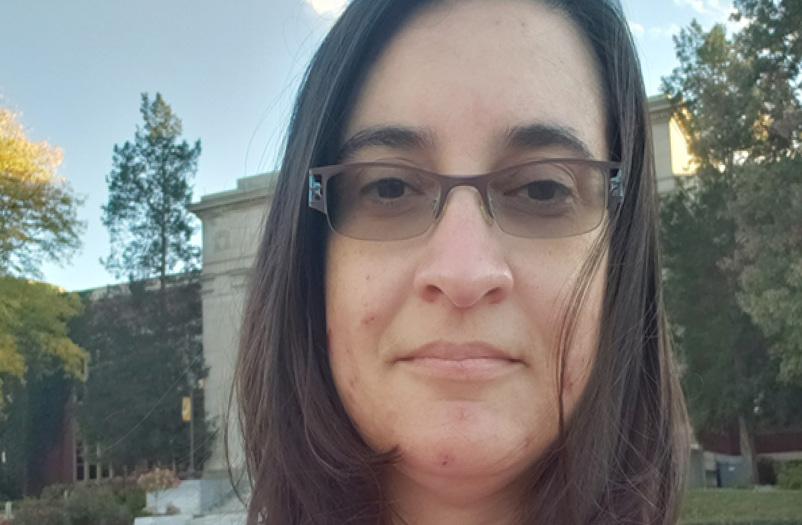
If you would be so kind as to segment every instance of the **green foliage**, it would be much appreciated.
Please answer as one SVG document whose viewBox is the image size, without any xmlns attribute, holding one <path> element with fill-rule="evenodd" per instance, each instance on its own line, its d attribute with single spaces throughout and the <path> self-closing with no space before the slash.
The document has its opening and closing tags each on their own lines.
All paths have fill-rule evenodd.
<svg viewBox="0 0 802 525">
<path fill-rule="evenodd" d="M 706 31 L 695 21 L 674 39 L 680 66 L 662 82 L 688 139 L 697 169 L 695 177 L 680 190 L 664 199 L 662 212 L 666 275 L 666 301 L 685 371 L 684 386 L 696 433 L 739 429 L 743 454 L 749 457 L 754 470 L 753 440 L 755 432 L 799 426 L 802 420 L 798 407 L 802 396 L 802 250 L 802 169 L 802 114 L 800 110 L 798 26 L 790 26 L 777 16 L 800 17 L 800 3 L 782 0 L 742 0 L 735 3 L 747 25 L 729 38 L 722 24 Z"/>
<path fill-rule="evenodd" d="M 783 400 L 798 397 L 798 391 L 778 385 L 776 378 L 791 379 L 802 366 L 802 300 L 799 261 L 802 254 L 802 213 L 798 204 L 802 194 L 798 154 L 800 132 L 792 117 L 799 111 L 798 95 L 788 61 L 767 48 L 766 26 L 780 22 L 765 14 L 778 6 L 767 0 L 746 0 L 738 3 L 749 24 L 730 39 L 720 24 L 705 32 L 696 21 L 674 38 L 680 65 L 663 83 L 689 140 L 698 169 L 691 184 L 664 200 L 662 213 L 667 272 L 666 299 L 686 371 L 685 386 L 693 419 L 698 430 L 724 430 L 741 417 L 752 427 L 793 423 L 794 416 L 783 412 L 790 404 Z"/>
<path fill-rule="evenodd" d="M 118 502 L 113 491 L 109 487 L 96 485 L 83 487 L 79 485 L 69 496 L 66 501 L 66 509 L 72 525 L 130 525 L 133 520 L 127 509 Z"/>
<path fill-rule="evenodd" d="M 186 469 L 189 461 L 189 424 L 181 419 L 181 397 L 191 395 L 190 386 L 206 376 L 201 342 L 202 326 L 200 285 L 197 281 L 169 286 L 164 292 L 146 289 L 144 283 L 133 283 L 126 288 L 111 288 L 101 297 L 84 296 L 85 312 L 71 322 L 71 335 L 90 352 L 92 359 L 82 403 L 77 413 L 85 442 L 100 445 L 100 459 L 111 462 L 119 472 L 126 465 L 131 469 L 144 460 L 167 464 L 177 463 L 180 470 Z M 209 450 L 212 431 L 203 414 L 202 390 L 196 388 L 194 392 L 194 427 L 196 468 L 200 467 Z"/>
<path fill-rule="evenodd" d="M 8 460 L 0 466 L 0 490 L 13 497 L 20 497 L 27 490 L 36 490 L 44 469 L 44 460 L 50 447 L 54 445 L 60 435 L 64 408 L 73 386 L 83 380 L 88 354 L 68 337 L 67 321 L 81 311 L 80 299 L 75 294 L 66 294 L 55 287 L 10 276 L 0 276 L 0 386 L 2 393 L 0 408 L 0 440 Z"/>
<path fill-rule="evenodd" d="M 738 246 L 730 262 L 739 273 L 740 292 L 738 296 L 739 305 L 772 342 L 771 351 L 781 364 L 779 372 L 781 380 L 802 384 L 802 151 L 801 154 L 762 161 L 749 161 L 737 169 L 736 196 L 733 200 L 732 211 L 736 214 Z"/>
<path fill-rule="evenodd" d="M 126 508 L 131 516 L 138 517 L 144 514 L 144 509 L 146 506 L 146 493 L 139 485 L 129 484 L 115 491 L 115 495 L 118 502 Z"/>
<path fill-rule="evenodd" d="M 736 11 L 733 18 L 737 21 L 746 20 L 748 24 L 742 32 L 745 46 L 752 51 L 761 51 L 754 54 L 761 70 L 778 72 L 793 81 L 798 81 L 802 64 L 802 4 L 796 0 L 735 0 Z"/>
<path fill-rule="evenodd" d="M 69 338 L 66 321 L 81 311 L 80 299 L 75 294 L 66 294 L 54 286 L 9 276 L 0 276 L 0 378 L 12 376 L 22 378 L 24 371 L 38 376 L 58 370 L 64 370 L 66 374 L 77 379 L 82 379 L 87 354 Z"/>
<path fill-rule="evenodd" d="M 698 171 L 696 186 L 686 191 L 678 191 L 665 197 L 662 208 L 666 301 L 667 308 L 676 330 L 675 338 L 682 362 L 685 367 L 684 386 L 695 429 L 705 431 L 717 431 L 729 429 L 740 414 L 751 415 L 755 399 L 773 380 L 766 344 L 747 316 L 737 305 L 735 284 L 736 276 L 722 268 L 721 261 L 731 254 L 734 246 L 735 227 L 726 212 L 731 190 L 725 175 L 713 169 Z"/>
<path fill-rule="evenodd" d="M 802 461 L 794 461 L 782 464 L 779 468 L 779 471 L 777 477 L 777 485 L 781 488 L 791 490 L 802 490 Z"/>
<path fill-rule="evenodd" d="M 190 271 L 196 267 L 200 251 L 198 247 L 191 244 L 191 238 L 197 229 L 196 221 L 186 208 L 191 202 L 192 188 L 190 182 L 196 171 L 201 148 L 198 140 L 192 148 L 186 141 L 178 142 L 182 131 L 181 122 L 158 92 L 152 103 L 146 93 L 142 95 L 141 112 L 145 125 L 137 128 L 134 141 L 114 146 L 113 169 L 106 179 L 109 186 L 109 201 L 103 208 L 103 223 L 109 230 L 111 237 L 111 254 L 105 261 L 106 267 L 118 276 L 127 275 L 138 281 L 158 276 L 164 289 L 167 275 L 175 270 Z"/>
<path fill-rule="evenodd" d="M 140 512 L 144 503 L 144 493 L 137 489 L 116 490 L 108 484 L 87 483 L 74 485 L 59 485 L 48 487 L 43 491 L 41 498 L 25 498 L 16 514 L 15 521 L 21 525 L 132 525 L 135 513 L 130 510 L 134 505 L 128 505 L 128 497 L 134 500 L 133 495 L 137 493 L 137 502 L 142 502 L 142 506 L 136 508 L 136 513 Z"/>
<path fill-rule="evenodd" d="M 768 525 L 776 524 L 789 525 L 802 525 L 802 499 L 799 492 L 778 490 L 767 491 L 723 489 L 688 490 L 684 498 L 680 522 L 684 525 L 711 525 L 716 524 L 747 525 L 751 524 Z"/>
<path fill-rule="evenodd" d="M 82 202 L 57 174 L 62 158 L 61 150 L 44 142 L 31 142 L 27 138 L 15 115 L 8 110 L 0 108 L 0 275 L 25 275 L 33 277 L 40 277 L 39 267 L 44 260 L 60 262 L 71 255 L 80 245 L 79 237 L 84 227 L 83 223 L 77 220 L 77 208 Z"/>
<path fill-rule="evenodd" d="M 57 499 L 46 499 L 26 498 L 15 512 L 14 524 L 19 525 L 71 525 L 70 519 L 66 509 L 66 501 Z"/>
<path fill-rule="evenodd" d="M 680 63 L 670 76 L 663 78 L 663 89 L 670 98 L 676 110 L 676 115 L 690 140 L 690 150 L 699 165 L 731 165 L 735 152 L 749 148 L 753 143 L 753 132 L 751 125 L 758 111 L 758 104 L 753 96 L 754 80 L 749 64 L 728 39 L 723 25 L 716 25 L 707 33 L 698 22 L 693 21 L 689 27 L 682 30 L 674 39 L 677 57 Z M 745 114 L 747 119 L 747 126 L 742 125 Z"/>
</svg>

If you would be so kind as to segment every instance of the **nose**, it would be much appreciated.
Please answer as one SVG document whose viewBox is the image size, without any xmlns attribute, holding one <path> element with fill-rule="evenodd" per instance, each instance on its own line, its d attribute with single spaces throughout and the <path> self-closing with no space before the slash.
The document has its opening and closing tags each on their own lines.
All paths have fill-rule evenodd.
<svg viewBox="0 0 802 525">
<path fill-rule="evenodd" d="M 416 270 L 413 286 L 417 294 L 427 302 L 434 302 L 445 299 L 458 308 L 469 308 L 482 302 L 497 303 L 503 300 L 511 291 L 513 284 L 513 275 L 502 249 L 496 226 L 488 218 L 482 207 L 481 198 L 474 188 L 455 188 L 451 192 L 443 210 L 428 239 L 425 254 Z"/>
</svg>

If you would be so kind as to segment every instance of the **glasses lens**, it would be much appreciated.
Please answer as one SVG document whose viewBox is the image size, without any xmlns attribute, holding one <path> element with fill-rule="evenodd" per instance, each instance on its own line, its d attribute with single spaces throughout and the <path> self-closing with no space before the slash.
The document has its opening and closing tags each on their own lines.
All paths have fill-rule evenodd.
<svg viewBox="0 0 802 525">
<path fill-rule="evenodd" d="M 402 166 L 376 165 L 348 165 L 344 171 L 330 178 L 326 190 L 329 221 L 333 230 L 345 236 L 366 240 L 399 240 L 419 235 L 426 231 L 433 223 L 440 192 L 439 184 L 426 174 Z"/>
<path fill-rule="evenodd" d="M 587 162 L 560 161 L 552 163 L 535 163 L 525 164 L 499 174 L 488 185 L 488 196 L 494 217 L 501 229 L 512 235 L 531 238 L 556 238 L 573 236 L 593 230 L 601 223 L 606 207 L 605 174 L 602 169 Z"/>
</svg>

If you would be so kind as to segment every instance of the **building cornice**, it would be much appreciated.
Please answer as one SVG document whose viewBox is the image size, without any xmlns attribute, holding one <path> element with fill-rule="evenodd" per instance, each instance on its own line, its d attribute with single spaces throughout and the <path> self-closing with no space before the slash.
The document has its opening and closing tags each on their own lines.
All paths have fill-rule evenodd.
<svg viewBox="0 0 802 525">
<path fill-rule="evenodd" d="M 278 175 L 277 171 L 268 173 L 241 178 L 237 180 L 237 188 L 232 190 L 202 196 L 200 201 L 189 205 L 188 210 L 201 218 L 209 212 L 248 207 L 254 204 L 266 203 L 274 194 Z"/>
</svg>

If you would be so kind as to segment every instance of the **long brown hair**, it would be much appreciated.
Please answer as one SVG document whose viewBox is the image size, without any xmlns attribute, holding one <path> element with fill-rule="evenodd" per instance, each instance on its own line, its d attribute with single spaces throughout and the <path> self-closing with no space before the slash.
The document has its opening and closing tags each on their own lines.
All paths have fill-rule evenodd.
<svg viewBox="0 0 802 525">
<path fill-rule="evenodd" d="M 362 80 L 386 45 L 414 12 L 439 0 L 353 0 L 325 39 L 308 69 L 291 120 L 280 176 L 255 265 L 241 336 L 235 383 L 247 465 L 252 483 L 248 522 L 270 525 L 333 524 L 379 524 L 388 522 L 393 514 L 383 491 L 382 474 L 396 458 L 392 452 L 377 453 L 365 444 L 350 420 L 336 392 L 327 354 L 323 272 L 327 227 L 322 216 L 307 209 L 307 169 L 335 162 L 343 128 Z M 597 353 L 587 385 L 568 422 L 561 413 L 560 435 L 527 478 L 529 495 L 517 518 L 521 523 L 580 524 L 675 523 L 686 460 L 687 426 L 684 406 L 674 367 L 662 304 L 657 229 L 658 216 L 655 175 L 647 109 L 640 68 L 628 28 L 619 7 L 608 0 L 546 0 L 545 4 L 566 14 L 580 28 L 596 57 L 604 85 L 610 155 L 625 166 L 625 197 L 607 225 L 574 290 L 574 300 L 566 313 L 561 348 L 563 359 L 573 331 L 573 322 L 590 278 L 606 250 L 608 267 Z"/>
</svg>

